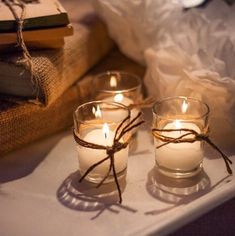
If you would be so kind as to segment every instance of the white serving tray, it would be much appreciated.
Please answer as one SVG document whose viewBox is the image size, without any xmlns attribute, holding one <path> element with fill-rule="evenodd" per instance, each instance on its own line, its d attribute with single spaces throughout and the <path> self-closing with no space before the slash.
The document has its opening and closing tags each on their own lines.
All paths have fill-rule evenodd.
<svg viewBox="0 0 235 236">
<path fill-rule="evenodd" d="M 117 197 L 114 187 L 107 185 L 98 190 L 82 185 L 77 185 L 78 171 L 77 153 L 71 132 L 64 132 L 57 137 L 58 143 L 50 140 L 54 138 L 47 139 L 8 156 L 0 160 L 0 175 L 1 179 L 0 190 L 0 235 L 8 236 L 13 235 L 23 236 L 32 235 L 103 235 L 144 235 L 148 234 L 165 235 L 188 223 L 218 205 L 235 196 L 235 176 L 228 176 L 223 160 L 214 151 L 206 155 L 211 157 L 204 159 L 204 172 L 201 176 L 191 180 L 176 182 L 158 176 L 154 169 L 154 149 L 150 129 L 150 122 L 147 122 L 138 132 L 136 143 L 131 145 L 136 148 L 129 158 L 126 184 L 123 194 L 123 205 L 112 203 Z M 93 193 L 97 194 L 102 192 L 104 194 L 98 198 L 85 195 Z M 230 158 L 235 162 L 235 155 Z M 111 188 L 113 190 L 112 194 L 108 194 Z M 49 153 L 46 151 L 53 146 Z M 234 164 L 233 171 L 235 172 Z"/>
</svg>

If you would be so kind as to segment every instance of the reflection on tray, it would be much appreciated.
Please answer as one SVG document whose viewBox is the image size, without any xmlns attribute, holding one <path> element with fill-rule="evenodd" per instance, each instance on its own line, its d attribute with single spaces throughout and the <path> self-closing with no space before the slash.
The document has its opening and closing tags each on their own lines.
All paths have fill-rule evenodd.
<svg viewBox="0 0 235 236">
<path fill-rule="evenodd" d="M 181 205 L 186 204 L 191 202 L 195 199 L 211 191 L 226 180 L 230 176 L 228 175 L 223 178 L 215 184 L 216 185 L 211 186 L 211 182 L 209 177 L 204 170 L 196 176 L 190 178 L 180 179 L 171 178 L 160 174 L 155 166 L 148 174 L 148 180 L 146 184 L 147 191 L 151 194 L 150 195 L 159 200 L 167 203 L 171 203 L 172 205 L 165 208 L 151 211 L 145 212 L 146 215 L 153 215 L 162 213 L 170 210 Z"/>
<path fill-rule="evenodd" d="M 147 186 L 148 192 L 155 197 L 163 201 L 172 203 L 176 203 L 180 201 L 186 196 L 188 196 L 199 192 L 206 189 L 209 189 L 211 185 L 210 180 L 207 174 L 203 171 L 199 174 L 193 177 L 189 178 L 178 179 L 172 178 L 165 176 L 158 172 L 156 166 L 149 174 L 149 179 Z"/>
</svg>

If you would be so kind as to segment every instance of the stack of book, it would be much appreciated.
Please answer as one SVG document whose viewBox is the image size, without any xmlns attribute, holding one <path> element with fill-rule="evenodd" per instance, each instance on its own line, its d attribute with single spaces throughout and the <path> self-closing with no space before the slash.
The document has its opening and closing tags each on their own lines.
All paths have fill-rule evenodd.
<svg viewBox="0 0 235 236">
<path fill-rule="evenodd" d="M 17 59 L 19 55 L 17 52 L 0 54 L 0 157 L 11 151 L 21 147 L 40 138 L 42 138 L 72 125 L 73 112 L 78 105 L 90 99 L 94 89 L 90 86 L 92 78 L 98 73 L 108 70 L 125 70 L 142 76 L 145 70 L 121 54 L 114 46 L 113 42 L 109 37 L 105 26 L 97 17 L 87 1 L 76 0 L 64 1 L 63 2 L 65 8 L 73 9 L 71 17 L 74 30 L 74 35 L 66 38 L 64 47 L 60 49 L 40 50 L 34 51 L 30 50 L 34 67 L 34 71 L 38 79 L 38 83 L 40 91 L 37 104 L 30 102 L 37 97 L 33 88 L 30 73 L 23 67 L 16 64 Z"/>
<path fill-rule="evenodd" d="M 54 0 L 42 0 L 38 1 L 28 1 L 25 3 L 25 10 L 23 30 L 23 36 L 25 43 L 28 47 L 55 48 L 63 46 L 64 42 L 64 37 L 69 36 L 73 34 L 73 30 L 72 26 L 69 21 L 68 14 L 58 1 Z M 4 0 L 0 2 L 0 9 L 1 13 L 0 18 L 0 49 L 6 48 L 8 49 L 12 48 L 13 45 L 17 43 L 16 26 L 17 28 L 15 16 L 12 11 Z M 10 1 L 14 10 L 18 16 L 20 16 L 22 9 L 18 6 L 12 1 Z"/>
</svg>

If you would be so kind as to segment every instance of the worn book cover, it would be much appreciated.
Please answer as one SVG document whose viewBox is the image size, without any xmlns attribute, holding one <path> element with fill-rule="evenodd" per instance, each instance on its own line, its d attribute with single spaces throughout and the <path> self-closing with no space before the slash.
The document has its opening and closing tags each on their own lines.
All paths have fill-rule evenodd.
<svg viewBox="0 0 235 236">
<path fill-rule="evenodd" d="M 33 42 L 38 42 L 40 45 L 40 42 L 50 41 L 63 39 L 67 36 L 71 36 L 73 33 L 73 28 L 71 24 L 68 25 L 60 27 L 49 28 L 33 30 L 24 31 L 22 32 L 24 41 L 26 45 L 30 47 L 32 41 Z M 10 44 L 16 44 L 17 42 L 17 34 L 14 32 L 7 32 L 5 33 L 0 33 L 0 48 L 1 50 L 1 45 L 10 45 L 13 47 L 12 52 L 16 49 L 14 45 Z"/>
</svg>

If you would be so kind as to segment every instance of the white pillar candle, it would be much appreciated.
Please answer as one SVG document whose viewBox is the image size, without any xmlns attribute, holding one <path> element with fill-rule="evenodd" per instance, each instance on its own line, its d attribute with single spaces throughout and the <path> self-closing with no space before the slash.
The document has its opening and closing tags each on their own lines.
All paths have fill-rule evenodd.
<svg viewBox="0 0 235 236">
<path fill-rule="evenodd" d="M 118 93 L 113 96 L 109 97 L 108 97 L 102 100 L 105 102 L 115 102 L 120 103 L 126 106 L 128 106 L 135 103 L 134 102 L 132 99 L 131 99 L 125 96 L 121 93 Z M 131 110 L 131 119 L 135 118 L 139 112 L 140 110 L 141 109 L 134 108 L 132 109 Z M 115 113 L 115 116 L 119 114 Z M 121 112 L 120 115 L 121 116 L 122 116 Z"/>
<path fill-rule="evenodd" d="M 156 150 L 156 161 L 158 166 L 173 170 L 188 171 L 195 169 L 199 166 L 203 159 L 203 151 L 201 146 L 201 142 L 197 141 L 193 143 L 170 143 L 157 149 Z M 196 132 L 200 133 L 200 129 L 197 125 L 193 123 L 188 123 L 177 120 L 167 124 L 162 129 L 183 129 L 183 128 L 195 130 Z M 176 138 L 188 132 L 186 131 L 173 131 L 171 132 L 163 132 L 162 134 L 172 138 Z M 163 142 L 155 139 L 155 145 L 158 146 L 164 143 Z M 189 135 L 188 138 L 192 138 L 192 135 Z"/>
<path fill-rule="evenodd" d="M 103 159 L 107 156 L 106 150 L 91 149 L 78 145 L 79 167 L 81 174 L 84 174 L 89 167 Z M 106 122 L 103 127 L 98 128 L 90 129 L 83 135 L 82 139 L 88 142 L 101 145 L 108 146 L 112 146 L 115 132 L 109 129 Z M 127 148 L 123 149 L 118 152 L 114 154 L 115 164 L 116 173 L 119 173 L 125 170 L 127 166 L 128 154 L 128 145 Z M 108 160 L 99 165 L 90 172 L 87 178 L 93 178 L 95 179 L 104 177 L 107 173 L 109 169 L 110 163 L 109 158 Z M 122 138 L 120 141 L 123 142 Z"/>
</svg>

